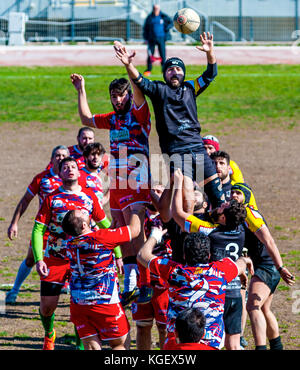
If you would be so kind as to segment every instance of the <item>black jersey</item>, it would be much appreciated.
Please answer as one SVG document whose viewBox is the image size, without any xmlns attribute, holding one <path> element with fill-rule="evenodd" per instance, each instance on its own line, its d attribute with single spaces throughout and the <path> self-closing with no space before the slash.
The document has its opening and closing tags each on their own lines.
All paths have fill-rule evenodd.
<svg viewBox="0 0 300 370">
<path fill-rule="evenodd" d="M 152 81 L 143 77 L 141 81 L 137 84 L 143 93 L 151 99 L 155 115 L 156 125 L 156 129 L 158 134 L 161 151 L 170 155 L 191 146 L 203 145 L 200 134 L 201 130 L 197 113 L 196 97 L 206 89 L 217 74 L 217 64 L 208 64 L 206 71 L 201 76 L 194 80 L 187 80 L 177 88 L 173 88 L 162 81 Z"/>
<path fill-rule="evenodd" d="M 217 261 L 227 257 L 231 258 L 235 262 L 242 254 L 245 243 L 245 230 L 242 224 L 233 230 L 228 230 L 220 225 L 213 231 L 208 235 L 210 239 L 211 243 L 211 261 Z M 238 275 L 234 280 L 230 282 L 226 288 L 226 297 L 233 298 L 240 297 L 241 282 Z"/>
</svg>

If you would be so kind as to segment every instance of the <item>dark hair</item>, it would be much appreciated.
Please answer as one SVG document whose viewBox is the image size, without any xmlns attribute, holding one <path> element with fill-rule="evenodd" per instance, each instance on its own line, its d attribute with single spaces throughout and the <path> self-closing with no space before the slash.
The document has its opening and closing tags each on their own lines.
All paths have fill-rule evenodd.
<svg viewBox="0 0 300 370">
<path fill-rule="evenodd" d="M 114 90 L 121 94 L 123 94 L 126 90 L 130 96 L 132 94 L 130 82 L 126 79 L 125 78 L 121 78 L 119 79 L 115 79 L 110 83 L 109 88 L 109 90 L 110 94 L 112 90 Z"/>
<path fill-rule="evenodd" d="M 94 143 L 88 144 L 85 148 L 83 152 L 83 156 L 86 158 L 93 152 L 97 152 L 101 155 L 105 153 L 105 150 L 102 144 L 98 142 L 96 142 Z"/>
<path fill-rule="evenodd" d="M 81 234 L 82 232 L 83 223 L 83 219 L 75 216 L 75 210 L 70 210 L 64 217 L 62 223 L 62 227 L 64 232 L 69 235 L 73 236 L 77 236 Z"/>
<path fill-rule="evenodd" d="M 247 214 L 247 212 L 245 206 L 234 199 L 233 198 L 230 202 L 230 206 L 229 207 L 224 209 L 224 214 L 226 218 L 226 228 L 232 230 L 236 228 L 245 221 Z"/>
<path fill-rule="evenodd" d="M 205 328 L 206 320 L 204 315 L 199 307 L 194 307 L 185 309 L 178 314 L 176 318 L 175 325 L 179 339 L 181 343 L 198 343 L 203 336 Z"/>
<path fill-rule="evenodd" d="M 64 164 L 64 163 L 69 162 L 75 162 L 78 168 L 78 164 L 75 158 L 69 156 L 69 157 L 64 158 L 59 164 L 59 172 L 60 172 Z"/>
<path fill-rule="evenodd" d="M 230 157 L 228 153 L 224 151 L 215 151 L 217 152 L 213 152 L 210 156 L 210 157 L 213 161 L 214 159 L 220 157 L 226 159 L 228 166 L 230 163 Z"/>
<path fill-rule="evenodd" d="M 81 127 L 78 132 L 77 137 L 79 138 L 83 132 L 88 131 L 93 132 L 94 134 L 94 130 L 92 128 L 88 127 Z"/>
<path fill-rule="evenodd" d="M 183 244 L 183 248 L 185 257 L 185 261 L 187 265 L 192 266 L 199 264 L 205 264 L 209 262 L 210 250 L 210 240 L 205 234 L 198 232 L 200 233 L 191 233 L 187 234 L 184 240 Z"/>
</svg>

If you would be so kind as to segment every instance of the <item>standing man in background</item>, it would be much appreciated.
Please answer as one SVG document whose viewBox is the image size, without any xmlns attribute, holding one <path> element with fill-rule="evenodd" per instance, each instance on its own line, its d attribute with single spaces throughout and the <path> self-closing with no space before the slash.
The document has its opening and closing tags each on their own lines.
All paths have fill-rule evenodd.
<svg viewBox="0 0 300 370">
<path fill-rule="evenodd" d="M 169 31 L 173 25 L 171 18 L 161 11 L 158 4 L 153 4 L 153 10 L 147 17 L 144 24 L 143 31 L 143 37 L 146 42 L 148 46 L 147 51 L 148 55 L 147 60 L 147 69 L 144 73 L 145 76 L 151 76 L 152 64 L 155 59 L 154 54 L 155 50 L 155 46 L 157 45 L 161 61 L 162 68 L 166 58 L 166 51 L 165 42 L 171 38 Z"/>
</svg>

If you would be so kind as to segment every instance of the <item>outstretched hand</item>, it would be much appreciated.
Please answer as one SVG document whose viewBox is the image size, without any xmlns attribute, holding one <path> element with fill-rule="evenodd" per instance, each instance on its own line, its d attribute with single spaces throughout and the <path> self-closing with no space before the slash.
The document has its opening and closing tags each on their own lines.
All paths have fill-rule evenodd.
<svg viewBox="0 0 300 370">
<path fill-rule="evenodd" d="M 116 53 L 116 57 L 126 66 L 128 66 L 132 61 L 136 54 L 136 52 L 134 51 L 130 54 L 126 49 L 126 48 L 122 43 L 118 41 L 114 41 L 114 48 Z"/>
<path fill-rule="evenodd" d="M 200 36 L 200 40 L 202 44 L 201 46 L 196 46 L 197 49 L 204 52 L 211 52 L 213 49 L 214 44 L 213 43 L 213 34 L 211 34 L 208 32 L 203 32 Z"/>
<path fill-rule="evenodd" d="M 84 88 L 84 84 L 85 82 L 83 76 L 75 73 L 73 74 L 71 74 L 70 78 L 72 83 L 77 91 L 82 90 Z"/>
</svg>

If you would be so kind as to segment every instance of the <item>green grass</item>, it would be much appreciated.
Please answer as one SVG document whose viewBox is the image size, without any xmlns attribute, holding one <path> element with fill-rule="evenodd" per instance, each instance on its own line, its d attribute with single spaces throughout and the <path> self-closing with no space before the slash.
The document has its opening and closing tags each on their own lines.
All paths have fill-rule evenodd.
<svg viewBox="0 0 300 370">
<path fill-rule="evenodd" d="M 300 65 L 262 65 L 240 66 L 225 66 L 219 65 L 217 77 L 211 86 L 197 99 L 199 119 L 203 126 L 205 133 L 205 125 L 211 123 L 224 123 L 230 127 L 251 126 L 256 129 L 282 126 L 287 129 L 292 129 L 299 124 L 300 90 Z M 81 73 L 85 78 L 89 105 L 93 113 L 101 113 L 111 111 L 111 106 L 108 93 L 108 85 L 114 78 L 127 76 L 123 67 L 112 67 L 103 66 L 99 67 L 5 67 L 0 67 L 0 84 L 1 88 L 0 101 L 0 124 L 4 122 L 16 122 L 20 124 L 26 124 L 33 121 L 47 123 L 54 121 L 64 121 L 74 124 L 79 124 L 79 117 L 77 111 L 77 94 L 70 81 L 69 77 L 72 72 Z M 205 66 L 187 66 L 187 79 L 195 78 L 204 70 Z M 153 71 L 152 79 L 162 79 L 160 70 L 157 65 Z M 137 67 L 141 72 L 145 67 Z"/>
</svg>

